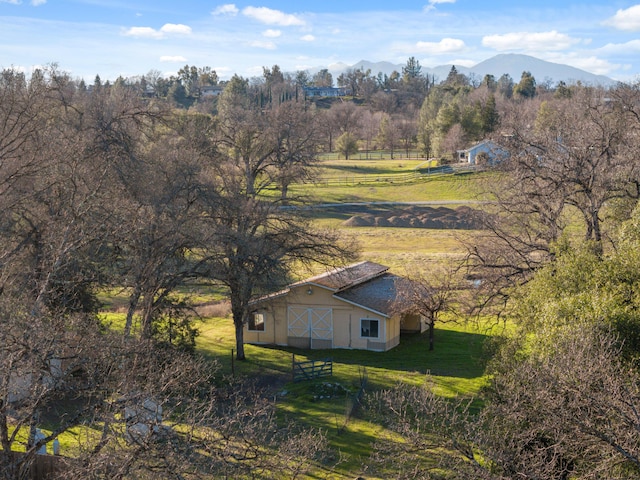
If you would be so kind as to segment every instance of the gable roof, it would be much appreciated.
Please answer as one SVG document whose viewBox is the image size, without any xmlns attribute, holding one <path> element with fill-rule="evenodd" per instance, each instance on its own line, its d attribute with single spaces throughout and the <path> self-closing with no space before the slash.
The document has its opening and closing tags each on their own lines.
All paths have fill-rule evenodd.
<svg viewBox="0 0 640 480">
<path fill-rule="evenodd" d="M 369 261 L 362 262 L 339 268 L 317 275 L 296 283 L 290 286 L 295 286 L 307 284 L 313 284 L 337 291 L 354 286 L 381 275 L 388 271 L 389 267 Z"/>
<path fill-rule="evenodd" d="M 294 288 L 306 285 L 313 285 L 328 289 L 333 293 L 333 297 L 337 299 L 387 317 L 393 316 L 400 296 L 400 291 L 406 287 L 411 280 L 394 274 L 388 273 L 389 267 L 374 262 L 365 261 L 332 270 L 289 285 L 286 289 L 257 299 L 251 303 L 255 305 L 286 295 Z"/>
<path fill-rule="evenodd" d="M 334 297 L 376 312 L 388 317 L 393 315 L 400 295 L 401 289 L 411 280 L 389 273 L 385 273 L 382 275 L 369 280 L 334 293 Z"/>
</svg>

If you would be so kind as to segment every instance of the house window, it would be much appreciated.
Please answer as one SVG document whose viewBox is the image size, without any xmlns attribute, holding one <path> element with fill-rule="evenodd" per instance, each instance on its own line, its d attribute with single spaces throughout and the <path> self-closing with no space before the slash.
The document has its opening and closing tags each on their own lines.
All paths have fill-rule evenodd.
<svg viewBox="0 0 640 480">
<path fill-rule="evenodd" d="M 372 338 L 379 338 L 379 320 L 367 319 L 361 319 L 361 337 Z"/>
<path fill-rule="evenodd" d="M 265 331 L 265 314 L 262 312 L 255 312 L 250 316 L 248 324 L 248 331 Z"/>
</svg>

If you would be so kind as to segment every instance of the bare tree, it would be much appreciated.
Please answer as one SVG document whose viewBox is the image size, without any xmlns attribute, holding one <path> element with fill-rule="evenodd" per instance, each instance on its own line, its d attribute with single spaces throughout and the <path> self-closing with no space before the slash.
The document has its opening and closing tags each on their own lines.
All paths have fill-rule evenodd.
<svg viewBox="0 0 640 480">
<path fill-rule="evenodd" d="M 230 170 L 223 170 L 224 177 L 217 177 L 221 184 L 211 186 L 206 206 L 206 215 L 204 227 L 208 233 L 206 239 L 206 260 L 211 278 L 220 282 L 228 288 L 236 336 L 237 359 L 244 360 L 243 329 L 251 312 L 250 302 L 257 295 L 282 288 L 287 282 L 288 274 L 294 263 L 299 265 L 317 261 L 327 264 L 340 263 L 353 257 L 353 246 L 345 242 L 336 231 L 314 229 L 297 209 L 284 209 L 277 203 L 267 200 L 245 196 L 242 176 L 233 177 Z"/>
<path fill-rule="evenodd" d="M 317 118 L 314 112 L 310 111 L 304 103 L 289 101 L 276 106 L 271 113 L 271 122 L 276 134 L 275 141 L 278 147 L 275 153 L 275 181 L 281 193 L 281 198 L 284 202 L 288 198 L 289 192 L 288 188 L 292 183 L 308 179 L 310 175 L 309 167 L 316 163 L 319 143 L 319 136 L 317 132 Z"/>
<path fill-rule="evenodd" d="M 494 375 L 484 407 L 479 413 L 473 413 L 471 399 L 450 400 L 435 395 L 428 384 L 420 387 L 401 386 L 394 390 L 376 394 L 369 405 L 380 421 L 403 439 L 400 443 L 384 437 L 375 445 L 371 466 L 397 478 L 439 478 L 444 470 L 456 478 L 501 479 L 505 478 L 556 479 L 636 478 L 640 469 L 640 452 L 638 448 L 638 372 L 620 362 L 616 338 L 603 331 L 580 329 L 571 332 L 555 345 L 556 350 L 543 356 L 535 354 L 523 359 L 521 349 L 507 347 L 495 363 L 500 365 Z"/>
<path fill-rule="evenodd" d="M 400 312 L 413 312 L 425 318 L 429 332 L 429 350 L 434 350 L 435 326 L 439 320 L 441 314 L 446 313 L 455 314 L 455 295 L 460 288 L 460 282 L 456 280 L 456 269 L 452 266 L 444 266 L 431 269 L 428 275 L 422 274 L 411 274 L 406 277 L 399 278 L 397 287 L 398 297 L 394 306 L 394 310 Z"/>
<path fill-rule="evenodd" d="M 390 150 L 390 155 L 393 160 L 394 157 L 394 151 L 400 139 L 400 131 L 398 125 L 398 121 L 396 117 L 389 115 L 383 115 L 380 122 L 380 127 L 378 136 L 383 146 Z"/>
<path fill-rule="evenodd" d="M 361 135 L 364 140 L 366 154 L 368 159 L 372 145 L 372 144 L 380 128 L 381 116 L 381 112 L 373 112 L 370 110 L 366 110 L 363 114 L 361 121 L 361 130 L 360 128 Z"/>
<path fill-rule="evenodd" d="M 354 102 L 342 102 L 333 105 L 330 110 L 332 120 L 340 133 L 348 133 L 355 134 L 357 131 L 360 124 L 360 114 L 359 109 Z"/>
<path fill-rule="evenodd" d="M 545 207 L 541 200 L 546 197 L 551 205 L 546 209 L 551 212 L 557 209 L 556 205 L 576 208 L 583 220 L 585 238 L 599 243 L 603 241 L 602 222 L 603 208 L 608 202 L 627 198 L 631 195 L 637 196 L 637 192 L 630 188 L 637 177 L 637 168 L 630 156 L 630 146 L 634 143 L 629 136 L 628 120 L 624 105 L 611 99 L 608 92 L 601 89 L 585 87 L 576 91 L 571 99 L 558 99 L 540 104 L 534 125 L 510 123 L 511 133 L 507 143 L 511 156 L 503 166 L 527 194 L 521 198 L 533 198 L 540 204 L 539 211 Z"/>
<path fill-rule="evenodd" d="M 469 263 L 474 277 L 481 278 L 480 305 L 504 305 L 513 286 L 526 282 L 535 270 L 553 258 L 553 247 L 568 231 L 573 212 L 579 212 L 583 237 L 602 249 L 609 235 L 603 227 L 607 205 L 610 213 L 622 205 L 627 209 L 618 216 L 625 219 L 638 196 L 638 168 L 634 160 L 636 122 L 625 105 L 633 103 L 634 93 L 622 88 L 609 91 L 583 86 L 569 99 L 531 100 L 513 105 L 510 111 L 505 112 L 503 124 L 511 134 L 497 141 L 510 154 L 496 166 L 500 173 L 492 178 L 485 191 L 491 201 L 484 238 L 469 247 Z"/>
</svg>

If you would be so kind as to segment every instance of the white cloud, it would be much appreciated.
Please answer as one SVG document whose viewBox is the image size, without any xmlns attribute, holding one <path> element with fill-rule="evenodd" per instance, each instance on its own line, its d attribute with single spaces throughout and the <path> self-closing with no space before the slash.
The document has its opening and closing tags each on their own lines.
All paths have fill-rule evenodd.
<svg viewBox="0 0 640 480">
<path fill-rule="evenodd" d="M 170 34 L 191 35 L 192 31 L 191 27 L 183 24 L 169 24 L 169 23 L 162 26 L 160 30 L 163 33 Z"/>
<path fill-rule="evenodd" d="M 123 33 L 125 36 L 129 36 L 145 38 L 161 38 L 164 36 L 162 32 L 156 30 L 150 27 L 131 27 Z"/>
<path fill-rule="evenodd" d="M 448 4 L 446 3 L 452 4 L 456 2 L 456 0 L 429 0 L 429 3 L 424 7 L 424 11 L 427 12 L 435 9 L 437 4 Z"/>
<path fill-rule="evenodd" d="M 305 25 L 305 21 L 295 15 L 289 14 L 276 10 L 265 7 L 250 7 L 243 8 L 242 12 L 244 15 L 259 21 L 260 22 L 268 25 L 291 26 L 300 26 Z"/>
<path fill-rule="evenodd" d="M 261 34 L 265 37 L 270 38 L 277 38 L 281 36 L 282 34 L 283 33 L 279 30 L 270 29 L 266 30 Z"/>
<path fill-rule="evenodd" d="M 594 56 L 583 57 L 578 54 L 570 54 L 566 55 L 562 55 L 552 58 L 547 59 L 549 60 L 558 63 L 569 65 L 589 72 L 598 75 L 608 75 L 617 70 L 624 67 L 623 65 L 611 63 L 610 61 Z"/>
<path fill-rule="evenodd" d="M 182 56 L 166 56 L 166 55 L 160 57 L 160 62 L 164 62 L 172 63 L 181 62 L 179 63 L 187 62 L 187 61 L 186 57 Z"/>
<path fill-rule="evenodd" d="M 220 15 L 229 15 L 234 16 L 238 14 L 239 13 L 239 9 L 237 8 L 235 4 L 225 4 L 217 7 L 210 13 L 215 16 Z"/>
<path fill-rule="evenodd" d="M 263 41 L 257 40 L 250 43 L 250 46 L 257 48 L 259 48 L 269 50 L 274 50 L 277 48 L 275 43 L 270 41 Z"/>
<path fill-rule="evenodd" d="M 603 54 L 637 54 L 640 50 L 640 40 L 633 40 L 623 43 L 618 44 L 610 43 L 597 49 L 597 52 Z"/>
<path fill-rule="evenodd" d="M 482 41 L 482 45 L 488 47 L 493 48 L 499 51 L 537 51 L 560 50 L 568 48 L 581 42 L 580 40 L 558 32 L 556 30 L 547 32 L 514 32 L 502 35 L 492 35 L 483 37 Z"/>
<path fill-rule="evenodd" d="M 308 34 L 301 37 L 300 40 L 307 42 L 311 42 L 315 41 L 316 37 L 310 34 Z"/>
<path fill-rule="evenodd" d="M 618 10 L 614 16 L 604 22 L 604 24 L 620 30 L 629 31 L 636 31 L 640 30 L 640 5 L 635 5 L 623 10 Z"/>
<path fill-rule="evenodd" d="M 122 33 L 126 36 L 145 38 L 161 39 L 166 37 L 168 35 L 188 35 L 192 33 L 192 30 L 190 26 L 179 24 L 165 24 L 158 30 L 148 27 L 132 27 Z"/>
<path fill-rule="evenodd" d="M 14 5 L 20 5 L 22 4 L 22 0 L 0 0 L 0 3 L 6 3 Z M 47 0 L 30 0 L 30 4 L 33 6 L 39 6 L 45 4 Z"/>
<path fill-rule="evenodd" d="M 451 38 L 444 38 L 438 42 L 425 42 L 421 41 L 416 43 L 416 46 L 419 52 L 434 55 L 439 55 L 463 51 L 466 47 L 466 46 L 463 40 Z"/>
<path fill-rule="evenodd" d="M 468 67 L 470 68 L 476 65 L 479 62 L 469 59 L 453 59 L 455 60 L 450 60 L 446 62 L 446 64 L 450 64 L 455 66 L 459 66 Z"/>
</svg>

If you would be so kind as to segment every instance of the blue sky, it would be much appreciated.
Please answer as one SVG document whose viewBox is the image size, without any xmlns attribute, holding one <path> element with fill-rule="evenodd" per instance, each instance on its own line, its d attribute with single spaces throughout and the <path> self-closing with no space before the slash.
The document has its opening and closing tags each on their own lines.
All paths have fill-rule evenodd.
<svg viewBox="0 0 640 480">
<path fill-rule="evenodd" d="M 54 63 L 74 77 L 92 81 L 97 73 L 104 79 L 142 75 L 154 70 L 169 76 L 186 64 L 212 67 L 223 80 L 236 73 L 246 77 L 261 76 L 263 66 L 279 65 L 283 71 L 291 72 L 339 63 L 353 64 L 361 60 L 382 61 L 404 64 L 411 55 L 428 67 L 446 64 L 470 66 L 500 53 L 522 53 L 625 81 L 640 79 L 640 1 L 604 0 L 531 1 L 427 0 L 358 1 L 324 0 L 309 2 L 282 0 L 269 0 L 232 3 L 183 0 L 0 0 L 0 68 L 20 68 L 28 72 L 35 67 Z"/>
</svg>

